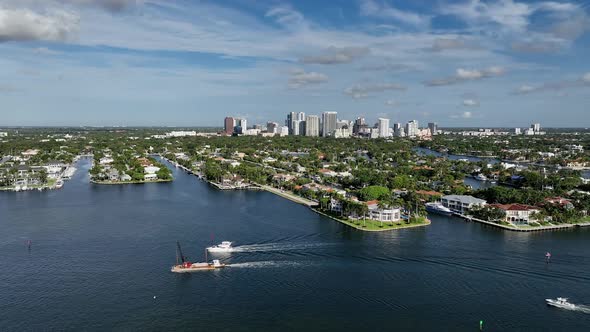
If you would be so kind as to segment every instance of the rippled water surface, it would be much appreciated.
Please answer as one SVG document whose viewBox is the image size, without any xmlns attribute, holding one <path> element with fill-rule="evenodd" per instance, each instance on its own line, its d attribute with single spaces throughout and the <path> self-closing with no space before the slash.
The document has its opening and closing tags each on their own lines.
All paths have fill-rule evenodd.
<svg viewBox="0 0 590 332">
<path fill-rule="evenodd" d="M 580 230 L 538 233 L 510 233 L 452 218 L 432 216 L 432 225 L 424 228 L 378 233 L 359 232 L 318 215 L 304 207 L 265 192 L 220 192 L 175 169 L 176 182 L 168 184 L 98 186 L 88 184 L 86 174 L 88 163 L 82 162 L 76 176 L 59 191 L 48 192 L 0 193 L 0 330 L 207 330 L 224 331 L 271 330 L 374 331 L 475 331 L 482 319 L 486 331 L 590 331 L 590 315 L 584 311 L 568 311 L 546 307 L 544 298 L 566 296 L 574 303 L 590 304 L 590 230 Z M 170 273 L 169 269 L 175 260 L 175 243 L 181 241 L 186 255 L 194 261 L 203 261 L 205 247 L 223 240 L 235 241 L 236 250 L 214 256 L 229 264 L 227 269 L 180 275 Z M 544 262 L 545 251 L 553 252 L 553 260 L 549 265 Z M 31 250 L 27 249 L 26 240 L 32 240 Z"/>
</svg>

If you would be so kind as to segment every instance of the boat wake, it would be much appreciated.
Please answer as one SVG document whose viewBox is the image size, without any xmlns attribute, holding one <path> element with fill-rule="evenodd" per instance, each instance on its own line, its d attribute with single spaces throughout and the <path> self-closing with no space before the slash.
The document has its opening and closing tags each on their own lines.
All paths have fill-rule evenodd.
<svg viewBox="0 0 590 332">
<path fill-rule="evenodd" d="M 231 249 L 231 252 L 266 252 L 289 251 L 305 250 L 312 249 L 316 249 L 320 247 L 324 247 L 330 245 L 325 243 L 304 243 L 296 244 L 298 243 L 291 244 L 271 243 L 266 244 L 262 244 L 244 245 L 235 247 Z"/>
<path fill-rule="evenodd" d="M 590 314 L 590 306 L 584 305 L 575 305 L 575 307 L 571 308 L 563 308 L 563 309 L 580 312 Z"/>
<path fill-rule="evenodd" d="M 299 262 L 285 261 L 259 261 L 257 262 L 248 262 L 229 264 L 225 266 L 235 268 L 275 268 L 279 267 L 298 266 L 303 265 Z"/>
</svg>

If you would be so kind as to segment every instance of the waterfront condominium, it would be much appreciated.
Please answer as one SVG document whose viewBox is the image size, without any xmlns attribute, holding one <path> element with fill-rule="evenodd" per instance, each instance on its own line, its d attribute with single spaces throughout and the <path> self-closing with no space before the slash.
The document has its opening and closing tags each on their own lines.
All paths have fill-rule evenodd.
<svg viewBox="0 0 590 332">
<path fill-rule="evenodd" d="M 419 128 L 418 121 L 416 120 L 411 120 L 413 121 L 409 121 L 406 125 L 406 136 L 411 137 L 413 137 L 418 136 Z"/>
<path fill-rule="evenodd" d="M 438 127 L 436 122 L 431 122 L 429 123 L 428 124 L 428 128 L 430 129 L 431 135 L 436 135 L 438 130 Z"/>
<path fill-rule="evenodd" d="M 324 112 L 322 115 L 322 136 L 325 137 L 331 136 L 336 128 L 337 130 L 337 112 Z"/>
<path fill-rule="evenodd" d="M 379 136 L 380 138 L 384 138 L 389 137 L 389 119 L 381 118 L 378 119 L 378 124 Z"/>
<path fill-rule="evenodd" d="M 315 115 L 307 115 L 305 119 L 305 136 L 310 136 L 315 137 L 319 136 L 320 122 L 319 116 Z"/>
</svg>

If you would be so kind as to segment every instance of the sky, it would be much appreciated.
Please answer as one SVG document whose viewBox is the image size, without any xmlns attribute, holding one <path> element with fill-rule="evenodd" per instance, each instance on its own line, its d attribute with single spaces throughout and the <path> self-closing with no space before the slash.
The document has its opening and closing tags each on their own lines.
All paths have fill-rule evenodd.
<svg viewBox="0 0 590 332">
<path fill-rule="evenodd" d="M 251 125 L 270 121 L 283 122 L 288 112 L 320 113 L 337 110 L 339 119 L 353 120 L 364 116 L 370 124 L 383 117 L 402 124 L 415 118 L 422 124 L 433 121 L 444 127 L 468 126 L 483 127 L 525 127 L 536 121 L 547 127 L 590 127 L 590 0 L 549 1 L 501 0 L 333 0 L 263 1 L 241 0 L 226 1 L 168 0 L 0 0 L 0 126 L 222 126 L 224 116 L 246 117 Z"/>
</svg>

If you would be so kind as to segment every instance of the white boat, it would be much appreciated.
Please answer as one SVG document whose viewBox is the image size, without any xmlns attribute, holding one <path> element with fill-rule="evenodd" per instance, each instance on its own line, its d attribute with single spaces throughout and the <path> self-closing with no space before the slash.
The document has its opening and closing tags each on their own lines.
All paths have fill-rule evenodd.
<svg viewBox="0 0 590 332">
<path fill-rule="evenodd" d="M 547 305 L 548 305 L 564 309 L 575 309 L 576 305 L 569 303 L 567 298 L 563 298 L 559 297 L 556 299 L 546 299 Z"/>
<path fill-rule="evenodd" d="M 480 173 L 476 175 L 475 178 L 476 180 L 481 181 L 486 181 L 489 179 L 486 176 Z"/>
<path fill-rule="evenodd" d="M 199 263 L 194 263 L 190 262 L 187 258 L 182 252 L 181 245 L 177 242 L 177 260 L 176 265 L 171 267 L 171 272 L 176 273 L 185 273 L 208 270 L 213 270 L 222 268 L 226 266 L 218 260 L 213 260 L 210 262 L 207 261 L 207 251 L 205 251 L 205 262 Z"/>
<path fill-rule="evenodd" d="M 213 252 L 228 252 L 232 251 L 232 242 L 228 241 L 223 241 L 223 242 L 217 245 L 213 246 L 207 248 L 208 251 Z"/>
<path fill-rule="evenodd" d="M 436 213 L 446 215 L 452 215 L 452 210 L 451 210 L 443 205 L 442 203 L 438 202 L 430 202 L 425 204 L 426 208 L 428 212 Z"/>
</svg>

